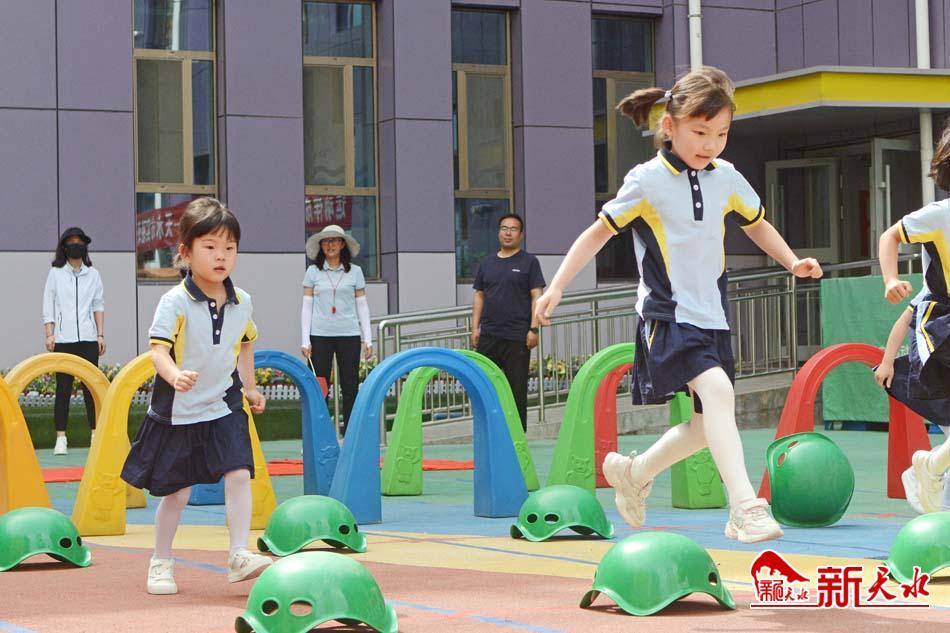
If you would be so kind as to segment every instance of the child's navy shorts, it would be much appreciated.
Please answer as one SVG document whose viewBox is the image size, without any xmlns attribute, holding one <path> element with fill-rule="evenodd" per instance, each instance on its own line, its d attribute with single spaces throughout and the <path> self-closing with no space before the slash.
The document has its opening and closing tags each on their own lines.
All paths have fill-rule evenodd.
<svg viewBox="0 0 950 633">
<path fill-rule="evenodd" d="M 734 384 L 735 380 L 735 367 L 730 331 L 699 328 L 693 325 L 666 321 L 638 319 L 632 382 L 633 404 L 659 404 L 669 401 L 678 390 L 690 393 L 687 383 L 709 369 L 720 366 Z M 693 394 L 695 412 L 702 413 L 702 404 L 697 394 Z"/>
<path fill-rule="evenodd" d="M 908 365 L 899 368 L 908 373 L 909 397 L 920 400 L 939 400 L 950 398 L 950 305 L 941 301 L 933 301 L 933 295 L 929 295 L 915 307 L 910 326 Z M 897 377 L 898 366 L 895 362 L 895 380 Z"/>
<path fill-rule="evenodd" d="M 246 468 L 254 477 L 254 466 L 247 415 L 242 409 L 216 420 L 184 425 L 173 425 L 156 421 L 147 415 L 133 442 L 120 477 L 132 486 L 148 490 L 154 496 L 165 496 L 192 485 L 217 483 L 226 472 Z"/>
<path fill-rule="evenodd" d="M 920 399 L 913 396 L 911 387 L 913 383 L 910 367 L 911 363 L 908 356 L 904 356 L 894 359 L 894 373 L 890 387 L 884 387 L 889 395 L 905 405 L 924 419 L 942 426 L 950 426 L 950 399 Z"/>
</svg>

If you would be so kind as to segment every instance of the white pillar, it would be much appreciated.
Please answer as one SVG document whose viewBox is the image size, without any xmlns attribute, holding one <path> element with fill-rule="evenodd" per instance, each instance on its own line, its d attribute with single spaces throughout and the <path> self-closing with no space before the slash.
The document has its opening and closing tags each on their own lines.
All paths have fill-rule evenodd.
<svg viewBox="0 0 950 633">
<path fill-rule="evenodd" d="M 922 199 L 924 205 L 934 201 L 934 184 L 928 175 L 933 155 L 933 131 L 931 109 L 922 107 L 919 112 L 920 152 Z M 915 0 L 915 11 L 917 65 L 918 69 L 930 69 L 930 37 L 929 14 L 929 0 Z"/>
<path fill-rule="evenodd" d="M 690 55 L 690 67 L 692 71 L 698 70 L 703 65 L 702 46 L 702 36 L 701 13 L 700 0 L 689 0 L 688 9 L 689 45 Z"/>
</svg>

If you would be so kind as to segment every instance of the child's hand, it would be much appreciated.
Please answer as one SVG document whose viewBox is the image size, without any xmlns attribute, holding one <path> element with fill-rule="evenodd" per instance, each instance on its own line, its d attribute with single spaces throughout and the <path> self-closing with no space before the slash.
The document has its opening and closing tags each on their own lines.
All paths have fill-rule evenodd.
<svg viewBox="0 0 950 633">
<path fill-rule="evenodd" d="M 174 381 L 173 385 L 172 385 L 175 390 L 181 392 L 187 392 L 193 388 L 199 376 L 197 372 L 188 370 L 180 370 Z"/>
<path fill-rule="evenodd" d="M 913 288 L 910 282 L 898 279 L 895 279 L 885 282 L 885 297 L 887 301 L 893 304 L 898 303 L 912 294 Z"/>
<path fill-rule="evenodd" d="M 819 263 L 816 259 L 813 258 L 797 259 L 792 266 L 791 271 L 795 276 L 803 278 L 822 278 L 823 272 Z"/>
<path fill-rule="evenodd" d="M 537 320 L 541 325 L 546 326 L 550 325 L 550 317 L 560 302 L 562 297 L 562 291 L 551 288 L 549 288 L 536 300 L 535 315 Z"/>
<path fill-rule="evenodd" d="M 251 412 L 255 414 L 259 414 L 263 413 L 265 409 L 266 399 L 256 388 L 251 390 L 245 391 L 245 396 L 249 404 Z"/>
<path fill-rule="evenodd" d="M 893 362 L 882 362 L 874 371 L 875 380 L 880 387 L 890 387 L 894 373 L 894 369 Z"/>
</svg>

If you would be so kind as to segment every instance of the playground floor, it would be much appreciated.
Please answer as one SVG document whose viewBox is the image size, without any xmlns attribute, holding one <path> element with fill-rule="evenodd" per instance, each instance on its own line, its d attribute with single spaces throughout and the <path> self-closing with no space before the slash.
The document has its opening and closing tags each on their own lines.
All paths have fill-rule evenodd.
<svg viewBox="0 0 950 633">
<path fill-rule="evenodd" d="M 801 609 L 749 608 L 756 598 L 749 566 L 760 551 L 773 548 L 814 582 L 819 565 L 863 565 L 864 594 L 875 577 L 875 565 L 886 559 L 893 537 L 915 515 L 905 501 L 885 498 L 886 432 L 828 431 L 850 458 L 856 472 L 856 489 L 849 511 L 837 525 L 818 529 L 786 528 L 785 538 L 763 545 L 743 545 L 723 537 L 726 510 L 673 510 L 669 474 L 658 477 L 649 500 L 646 529 L 674 531 L 690 537 L 709 550 L 737 604 L 737 611 L 724 610 L 706 594 L 693 594 L 648 619 L 625 615 L 603 595 L 589 611 L 577 607 L 591 583 L 597 564 L 612 543 L 635 532 L 620 520 L 608 489 L 597 494 L 618 531 L 613 542 L 568 536 L 537 544 L 509 538 L 508 529 L 514 519 L 486 519 L 472 516 L 472 471 L 424 472 L 425 495 L 418 497 L 385 497 L 382 524 L 362 526 L 370 547 L 365 554 L 351 554 L 374 574 L 405 632 L 527 631 L 540 633 L 622 631 L 651 627 L 656 631 L 869 631 L 913 624 L 915 633 L 950 630 L 950 570 L 944 570 L 928 584 L 929 596 L 898 600 L 898 608 Z M 181 593 L 176 596 L 148 596 L 144 581 L 152 540 L 152 516 L 157 500 L 149 498 L 147 508 L 129 511 L 126 536 L 84 538 L 94 554 L 91 568 L 75 569 L 39 555 L 14 571 L 0 574 L 0 633 L 123 632 L 226 633 L 243 610 L 252 583 L 228 584 L 226 580 L 227 537 L 223 506 L 188 507 L 176 541 L 176 577 Z M 752 429 L 741 434 L 755 486 L 764 468 L 764 453 L 774 431 Z M 471 445 L 424 447 L 426 459 L 472 459 Z M 555 443 L 540 440 L 530 445 L 542 484 L 546 479 Z M 55 508 L 69 515 L 78 484 L 50 484 Z M 299 442 L 265 442 L 267 459 L 300 458 Z M 66 457 L 54 458 L 49 451 L 39 451 L 42 467 L 82 465 L 86 450 L 75 449 Z M 274 477 L 279 501 L 302 493 L 301 477 Z M 620 450 L 645 449 L 655 436 L 621 436 Z M 326 631 L 364 630 L 328 622 Z M 899 585 L 889 582 L 887 590 L 900 595 Z M 908 607 L 925 601 L 931 608 Z"/>
</svg>

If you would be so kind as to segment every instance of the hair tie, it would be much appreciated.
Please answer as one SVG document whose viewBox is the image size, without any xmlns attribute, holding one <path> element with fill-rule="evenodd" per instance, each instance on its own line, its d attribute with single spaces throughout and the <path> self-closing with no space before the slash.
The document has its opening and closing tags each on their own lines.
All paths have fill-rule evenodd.
<svg viewBox="0 0 950 633">
<path fill-rule="evenodd" d="M 667 90 L 664 95 L 664 98 L 668 100 L 670 100 L 672 96 L 672 92 L 671 90 Z"/>
</svg>

